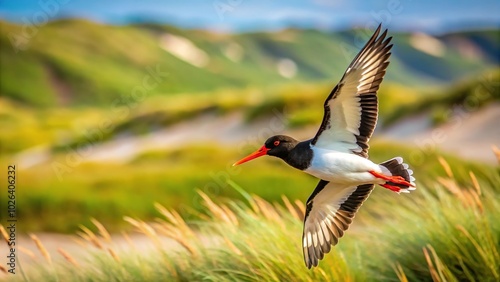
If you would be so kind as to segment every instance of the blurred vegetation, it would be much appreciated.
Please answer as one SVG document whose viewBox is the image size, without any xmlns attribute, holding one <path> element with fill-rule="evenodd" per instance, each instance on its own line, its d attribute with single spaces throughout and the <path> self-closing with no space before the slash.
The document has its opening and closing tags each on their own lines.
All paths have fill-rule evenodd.
<svg viewBox="0 0 500 282">
<path fill-rule="evenodd" d="M 118 138 L 123 135 L 134 136 L 147 134 L 203 114 L 209 113 L 221 116 L 233 112 L 242 113 L 245 122 L 250 123 L 258 119 L 274 115 L 277 111 L 283 113 L 288 125 L 293 128 L 311 124 L 319 124 L 323 114 L 322 106 L 325 98 L 333 86 L 325 84 L 295 84 L 271 87 L 260 89 L 252 87 L 241 89 L 231 89 L 169 97 L 150 97 L 139 103 L 126 104 L 115 108 L 81 107 L 64 109 L 58 108 L 36 109 L 8 99 L 0 99 L 0 124 L 6 131 L 0 137 L 0 143 L 5 153 L 15 153 L 36 146 L 48 146 L 54 152 L 67 151 L 90 139 L 95 144 Z M 413 103 L 421 97 L 415 90 L 393 84 L 388 84 L 379 91 L 381 118 L 390 115 L 401 105 Z"/>
<path fill-rule="evenodd" d="M 226 186 L 226 174 L 238 184 L 268 200 L 275 201 L 283 194 L 292 199 L 305 200 L 316 184 L 314 179 L 297 173 L 275 160 L 260 161 L 258 165 L 249 164 L 242 168 L 231 168 L 227 166 L 248 152 L 223 144 L 201 144 L 158 151 L 147 151 L 121 163 L 89 162 L 71 154 L 83 145 L 96 145 L 129 137 L 134 138 L 154 133 L 207 113 L 216 116 L 238 113 L 248 126 L 274 114 L 276 110 L 284 112 L 288 129 L 299 129 L 320 123 L 323 114 L 322 106 L 326 96 L 337 82 L 360 46 L 359 30 L 334 33 L 311 30 L 289 29 L 271 33 L 219 34 L 207 31 L 178 29 L 170 26 L 148 25 L 108 26 L 82 20 L 59 20 L 37 28 L 36 34 L 25 41 L 17 41 L 23 33 L 22 26 L 0 21 L 0 120 L 0 165 L 18 162 L 29 165 L 19 168 L 19 198 L 19 211 L 25 231 L 49 231 L 72 232 L 92 216 L 99 218 L 114 232 L 123 227 L 118 219 L 124 214 L 150 219 L 156 214 L 150 203 L 155 200 L 188 216 L 192 210 L 203 210 L 196 189 L 200 189 L 210 195 L 241 199 L 241 195 Z M 443 57 L 437 57 L 415 49 L 408 34 L 393 34 L 395 43 L 390 70 L 379 92 L 381 124 L 389 125 L 409 115 L 430 110 L 436 124 L 449 118 L 447 110 L 457 103 L 467 105 L 470 97 L 478 97 L 476 108 L 498 99 L 498 59 L 496 55 L 500 42 L 495 31 L 476 31 L 438 36 L 447 51 Z M 388 143 L 375 143 L 371 152 L 373 159 L 380 162 L 392 157 L 395 146 L 401 149 L 401 155 L 410 159 L 421 182 L 443 173 L 436 161 L 437 152 L 422 152 Z M 164 50 L 164 37 L 168 33 L 188 40 L 209 56 L 208 65 L 201 67 L 193 65 Z M 133 89 L 143 85 L 143 78 L 158 70 L 163 73 L 154 87 L 138 98 L 133 96 Z M 299 71 L 292 82 L 277 72 L 277 63 L 284 58 L 294 61 Z M 477 47 L 479 55 L 468 57 L 453 43 L 463 39 Z M 454 162 L 463 163 L 465 168 L 489 173 L 494 169 L 485 165 L 464 162 L 449 155 Z M 467 76 L 478 76 L 477 80 L 465 80 L 448 90 L 448 82 Z M 73 161 L 76 165 L 63 167 L 61 179 L 55 171 L 55 166 Z M 21 44 L 16 52 L 12 45 Z"/>
<path fill-rule="evenodd" d="M 144 86 L 144 78 L 160 71 L 162 75 L 153 75 L 152 88 L 146 90 L 146 96 L 166 96 L 205 92 L 223 88 L 244 88 L 250 86 L 262 87 L 285 84 L 291 81 L 279 74 L 277 66 L 281 59 L 289 59 L 296 64 L 298 71 L 293 82 L 338 81 L 346 67 L 361 47 L 360 42 L 365 42 L 365 32 L 358 30 L 334 33 L 311 30 L 286 29 L 282 31 L 238 34 L 230 35 L 198 30 L 185 30 L 169 26 L 147 25 L 109 26 L 82 20 L 58 20 L 38 27 L 27 37 L 23 26 L 0 21 L 0 70 L 0 95 L 20 102 L 39 107 L 96 105 L 108 107 L 121 104 L 139 86 Z M 497 51 L 500 47 L 500 40 L 495 31 L 477 31 L 438 36 L 446 51 L 440 58 L 416 49 L 411 43 L 412 35 L 391 33 L 395 38 L 390 70 L 385 80 L 409 86 L 416 87 L 445 84 L 499 65 Z M 165 50 L 165 37 L 168 33 L 187 40 L 207 56 L 208 60 L 205 66 L 195 66 Z M 477 54 L 466 57 L 462 47 L 466 43 L 473 47 Z"/>
<path fill-rule="evenodd" d="M 149 97 L 140 103 L 111 109 L 92 107 L 36 109 L 8 99 L 0 99 L 0 125 L 3 131 L 0 137 L 1 152 L 0 161 L 2 165 L 25 158 L 43 158 L 40 163 L 21 170 L 19 197 L 19 208 L 26 231 L 47 231 L 72 232 L 82 223 L 87 223 L 90 217 L 100 218 L 114 232 L 125 226 L 119 219 L 124 213 L 150 220 L 156 214 L 150 202 L 158 201 L 170 208 L 175 208 L 185 215 L 190 211 L 203 209 L 195 190 L 199 189 L 213 196 L 239 198 L 239 194 L 226 186 L 227 176 L 246 189 L 268 200 L 275 201 L 283 194 L 290 198 L 305 201 L 316 184 L 316 180 L 306 175 L 297 173 L 277 160 L 261 160 L 234 169 L 228 166 L 255 148 L 212 144 L 199 144 L 157 151 L 146 151 L 122 163 L 88 162 L 83 158 L 81 164 L 73 152 L 83 144 L 95 145 L 113 140 L 117 141 L 124 137 L 135 137 L 152 133 L 206 113 L 223 116 L 233 112 L 241 114 L 247 123 L 257 122 L 274 114 L 275 110 L 284 111 L 287 125 L 292 129 L 319 124 L 323 114 L 321 107 L 332 84 L 298 84 L 263 88 L 225 89 L 216 91 L 167 97 Z M 486 89 L 487 93 L 494 93 L 478 103 L 477 107 L 498 99 L 497 91 L 498 71 L 486 73 L 478 79 L 461 82 L 449 90 L 427 93 L 392 83 L 385 83 L 379 92 L 381 121 L 386 125 L 406 116 L 438 107 L 449 108 Z M 437 161 L 438 152 L 426 152 L 389 143 L 374 142 L 370 153 L 372 160 L 381 162 L 394 156 L 396 150 L 412 164 L 419 181 L 430 181 L 443 173 Z M 448 155 L 449 160 L 463 164 L 464 168 L 490 173 L 494 169 L 486 165 L 465 162 Z M 76 162 L 75 166 L 67 166 L 68 162 Z M 61 180 L 57 175 L 56 170 L 61 171 Z"/>
<path fill-rule="evenodd" d="M 176 208 L 183 216 L 193 210 L 200 211 L 204 209 L 196 190 L 200 190 L 212 197 L 223 198 L 242 198 L 235 190 L 228 187 L 227 180 L 233 180 L 248 191 L 271 201 L 278 201 L 282 194 L 293 200 L 305 201 L 317 183 L 316 179 L 287 166 L 276 158 L 266 158 L 237 167 L 231 167 L 232 163 L 244 156 L 249 151 L 215 145 L 201 144 L 171 150 L 143 153 L 129 162 L 120 164 L 106 163 L 78 163 L 74 166 L 68 165 L 68 154 L 63 153 L 57 154 L 50 161 L 24 169 L 19 167 L 18 186 L 23 188 L 17 191 L 19 215 L 22 220 L 25 231 L 45 231 L 74 232 L 81 223 L 88 223 L 90 217 L 100 218 L 112 231 L 117 231 L 124 226 L 120 219 L 123 214 L 140 217 L 148 221 L 156 215 L 151 203 L 156 201 L 170 208 Z M 420 151 L 416 149 L 385 142 L 373 142 L 369 157 L 377 163 L 393 157 L 395 151 L 411 164 L 419 183 L 433 183 L 436 177 L 445 173 L 437 160 L 438 152 Z M 499 172 L 487 165 L 463 161 L 450 155 L 445 158 L 458 166 L 457 180 L 462 181 L 462 175 L 466 177 L 469 170 L 475 171 L 479 176 L 484 177 Z M 65 165 L 69 170 L 60 170 L 60 178 L 55 169 L 55 164 Z M 0 164 L 6 166 L 8 161 L 2 158 Z"/>
<path fill-rule="evenodd" d="M 37 146 L 48 146 L 53 152 L 61 152 L 71 150 L 90 139 L 95 144 L 125 136 L 136 136 L 150 133 L 207 113 L 222 115 L 234 112 L 242 113 L 246 122 L 250 123 L 258 119 L 274 115 L 278 111 L 283 113 L 289 128 L 299 128 L 320 123 L 323 114 L 322 107 L 325 98 L 334 84 L 316 84 L 295 83 L 281 86 L 272 86 L 264 88 L 249 87 L 242 89 L 223 89 L 215 91 L 199 93 L 187 93 L 181 96 L 149 97 L 141 101 L 110 108 L 88 107 L 35 109 L 22 103 L 0 98 L 0 126 L 5 130 L 0 137 L 0 145 L 4 153 L 15 153 Z M 392 83 L 384 83 L 379 92 L 379 117 L 381 126 L 388 126 L 406 117 L 425 112 L 429 114 L 436 125 L 447 121 L 453 114 L 455 109 L 471 112 L 500 99 L 500 69 L 483 72 L 479 77 L 462 80 L 451 86 L 421 90 Z"/>
<path fill-rule="evenodd" d="M 157 218 L 154 223 L 141 218 L 124 217 L 128 225 L 151 240 L 151 248 L 136 249 L 134 237 L 128 240 L 129 248 L 119 249 L 104 226 L 97 221 L 93 221 L 95 233 L 85 228 L 80 233 L 90 256 L 82 257 L 60 250 L 65 259 L 55 260 L 48 255 L 26 274 L 29 280 L 60 281 L 161 281 L 365 281 L 498 281 L 500 277 L 500 223 L 497 216 L 500 204 L 496 196 L 499 192 L 499 173 L 486 175 L 484 170 L 469 169 L 460 163 L 440 159 L 440 170 L 446 171 L 440 176 L 429 177 L 421 171 L 417 176 L 427 176 L 427 181 L 418 181 L 418 189 L 407 195 L 397 195 L 386 190 L 376 189 L 360 210 L 350 230 L 320 263 L 318 268 L 309 270 L 304 266 L 301 247 L 302 221 L 305 209 L 304 204 L 285 197 L 269 201 L 243 191 L 248 190 L 230 181 L 230 190 L 237 191 L 245 199 L 224 201 L 215 195 L 210 197 L 200 191 L 204 212 L 191 214 L 191 219 L 159 204 L 155 204 Z M 18 281 L 25 281 L 17 275 Z"/>
<path fill-rule="evenodd" d="M 382 123 L 386 126 L 392 124 L 404 117 L 414 115 L 425 112 L 430 114 L 435 126 L 447 122 L 454 115 L 454 110 L 458 111 L 473 112 L 490 103 L 500 101 L 500 68 L 491 70 L 486 71 L 476 77 L 462 80 L 449 87 L 440 91 L 436 91 L 432 94 L 422 95 L 418 101 L 414 100 L 410 103 L 404 104 L 403 102 L 397 109 L 388 112 Z"/>
</svg>

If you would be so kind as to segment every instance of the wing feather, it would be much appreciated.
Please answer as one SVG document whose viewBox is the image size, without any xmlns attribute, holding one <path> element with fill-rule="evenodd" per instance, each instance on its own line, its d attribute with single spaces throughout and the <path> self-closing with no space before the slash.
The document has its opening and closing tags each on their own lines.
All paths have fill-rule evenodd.
<svg viewBox="0 0 500 282">
<path fill-rule="evenodd" d="M 355 187 L 338 185 L 324 180 L 321 180 L 307 202 L 304 223 L 303 242 L 304 260 L 307 267 L 317 266 L 320 260 L 331 250 L 331 246 L 335 245 L 349 227 L 356 212 L 369 195 L 373 188 L 373 184 L 362 185 Z"/>
<path fill-rule="evenodd" d="M 324 115 L 322 123 L 316 135 L 311 142 L 315 146 L 342 152 L 359 154 L 364 157 L 368 157 L 368 142 L 376 126 L 378 115 L 378 107 L 377 92 L 382 81 L 389 63 L 390 51 L 392 47 L 390 43 L 391 37 L 386 39 L 387 29 L 380 35 L 381 26 L 379 26 L 371 38 L 350 64 L 341 80 L 334 88 L 326 100 L 324 106 Z"/>
</svg>

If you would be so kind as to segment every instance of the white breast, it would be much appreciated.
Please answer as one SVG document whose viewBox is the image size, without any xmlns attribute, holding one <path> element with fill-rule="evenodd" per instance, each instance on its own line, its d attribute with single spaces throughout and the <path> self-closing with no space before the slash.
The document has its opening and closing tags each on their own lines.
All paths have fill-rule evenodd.
<svg viewBox="0 0 500 282">
<path fill-rule="evenodd" d="M 332 182 L 348 184 L 356 184 L 373 183 L 376 179 L 367 171 L 372 171 L 381 172 L 379 165 L 375 164 L 369 160 L 357 155 L 319 148 L 312 145 L 313 157 L 310 167 L 304 171 L 318 178 Z"/>
</svg>

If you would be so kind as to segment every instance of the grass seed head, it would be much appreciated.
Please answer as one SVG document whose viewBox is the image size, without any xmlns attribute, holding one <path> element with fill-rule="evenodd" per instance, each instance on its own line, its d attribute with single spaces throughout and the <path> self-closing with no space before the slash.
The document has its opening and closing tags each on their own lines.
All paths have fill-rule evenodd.
<svg viewBox="0 0 500 282">
<path fill-rule="evenodd" d="M 39 250 L 43 257 L 50 263 L 52 263 L 51 257 L 49 253 L 37 236 L 33 234 L 29 234 L 30 237 L 34 242 L 36 246 Z"/>
<path fill-rule="evenodd" d="M 73 265 L 78 268 L 80 267 L 79 263 L 67 252 L 63 249 L 62 248 L 58 248 L 57 250 L 66 260 L 67 261 Z"/>
<path fill-rule="evenodd" d="M 97 227 L 101 236 L 106 242 L 111 243 L 111 237 L 109 233 L 104 226 L 104 225 L 94 218 L 91 218 L 91 222 Z"/>
<path fill-rule="evenodd" d="M 4 227 L 2 226 L 4 225 L 0 225 L 0 232 L 2 235 L 2 236 L 7 244 L 9 244 L 9 236 Z"/>
</svg>

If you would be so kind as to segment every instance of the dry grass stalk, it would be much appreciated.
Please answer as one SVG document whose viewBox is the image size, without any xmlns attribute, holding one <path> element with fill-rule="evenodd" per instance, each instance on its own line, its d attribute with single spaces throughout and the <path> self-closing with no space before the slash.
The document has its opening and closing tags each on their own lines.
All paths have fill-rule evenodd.
<svg viewBox="0 0 500 282">
<path fill-rule="evenodd" d="M 299 219 L 302 220 L 304 219 L 305 215 L 305 209 L 306 211 L 304 203 L 299 200 L 295 200 L 295 202 L 294 202 L 297 207 L 298 208 L 300 212 Z"/>
<path fill-rule="evenodd" d="M 0 232 L 2 235 L 2 236 L 7 244 L 9 244 L 9 236 L 7 232 L 3 226 L 4 225 L 0 225 Z"/>
<path fill-rule="evenodd" d="M 225 236 L 224 235 L 224 239 L 229 248 L 236 254 L 240 256 L 244 255 L 243 254 L 234 244 L 234 243 L 230 242 L 232 241 L 230 240 Z"/>
<path fill-rule="evenodd" d="M 253 196 L 255 201 L 265 218 L 280 223 L 282 222 L 281 218 L 272 205 L 268 202 L 261 198 L 257 196 Z"/>
<path fill-rule="evenodd" d="M 172 224 L 169 224 L 163 221 L 164 220 L 159 220 L 159 226 L 167 230 L 173 230 L 177 229 L 186 237 L 194 238 L 195 236 L 194 232 L 192 230 L 185 221 L 180 215 L 179 213 L 173 210 L 169 211 L 158 203 L 156 203 L 155 206 L 159 212 L 167 218 Z"/>
<path fill-rule="evenodd" d="M 138 231 L 144 234 L 153 241 L 153 242 L 158 248 L 162 247 L 161 241 L 160 240 L 155 231 L 151 226 L 146 223 L 142 221 L 136 220 L 127 216 L 123 218 L 125 219 L 124 220 L 128 222 L 132 225 L 138 229 Z"/>
<path fill-rule="evenodd" d="M 477 193 L 480 197 L 481 193 L 482 195 L 481 188 L 477 179 L 475 175 L 472 171 L 469 171 L 469 174 L 471 178 L 473 186 L 477 192 Z"/>
<path fill-rule="evenodd" d="M 107 248 L 107 249 L 111 256 L 115 261 L 119 263 L 120 261 L 121 263 L 121 261 L 119 257 L 116 253 L 112 248 Z"/>
<path fill-rule="evenodd" d="M 256 249 L 254 244 L 253 244 L 252 240 L 248 239 L 247 240 L 246 238 L 245 243 L 248 247 L 248 249 L 253 250 L 255 250 Z"/>
<path fill-rule="evenodd" d="M 466 236 L 474 246 L 479 253 L 482 253 L 480 254 L 484 257 L 486 256 L 484 255 L 486 252 L 483 246 L 480 245 L 466 229 L 461 225 L 456 225 L 456 228 Z"/>
<path fill-rule="evenodd" d="M 111 237 L 109 233 L 106 229 L 103 224 L 102 224 L 97 220 L 95 218 L 91 218 L 91 221 L 97 228 L 98 229 L 101 236 L 106 242 L 111 243 Z"/>
<path fill-rule="evenodd" d="M 447 267 L 441 260 L 435 250 L 431 245 L 427 245 L 427 248 L 430 252 L 431 253 L 436 266 L 437 274 L 439 275 L 438 280 L 434 280 L 437 281 L 448 281 L 453 277 Z"/>
<path fill-rule="evenodd" d="M 172 276 L 172 280 L 170 281 L 179 281 L 179 274 L 176 267 L 174 265 L 169 258 L 169 256 L 164 252 L 162 252 L 163 262 L 165 267 Z M 185 264 L 189 264 L 188 260 L 180 262 L 184 264 L 178 268 L 182 270 L 181 271 L 189 266 Z"/>
<path fill-rule="evenodd" d="M 462 194 L 463 194 L 463 199 L 462 204 L 466 207 L 472 207 L 476 205 L 476 201 L 474 195 L 478 195 L 474 192 L 476 191 L 470 191 L 464 190 Z"/>
<path fill-rule="evenodd" d="M 407 278 L 405 273 L 402 267 L 399 263 L 397 263 L 394 269 L 397 276 L 400 282 L 408 282 L 408 278 Z"/>
<path fill-rule="evenodd" d="M 456 182 L 452 179 L 447 178 L 437 177 L 436 180 L 450 192 L 458 197 L 463 197 L 461 189 L 458 186 Z"/>
<path fill-rule="evenodd" d="M 286 230 L 287 227 L 284 221 L 283 222 L 283 218 L 279 212 L 273 205 L 268 202 L 264 200 L 263 200 L 265 203 L 268 209 L 266 212 L 272 221 L 273 221 L 280 225 L 280 227 L 284 230 Z"/>
<path fill-rule="evenodd" d="M 34 253 L 30 250 L 21 246 L 18 247 L 19 251 L 20 251 L 25 254 L 29 256 L 31 259 L 35 259 L 36 257 Z"/>
<path fill-rule="evenodd" d="M 91 230 L 86 227 L 82 225 L 79 225 L 80 229 L 84 232 L 83 235 L 80 231 L 78 234 L 84 239 L 88 241 L 93 244 L 96 248 L 103 250 L 104 250 L 104 247 L 97 237 Z"/>
<path fill-rule="evenodd" d="M 58 248 L 57 250 L 68 262 L 77 267 L 80 267 L 79 263 L 74 259 L 71 255 L 61 248 Z"/>
<path fill-rule="evenodd" d="M 180 223 L 179 219 L 184 220 L 179 216 L 181 215 L 177 216 L 179 214 L 175 211 L 171 211 L 173 212 L 168 211 L 165 207 L 160 204 L 156 202 L 155 201 L 154 205 L 156 209 L 172 223 L 177 225 L 178 224 Z"/>
<path fill-rule="evenodd" d="M 323 277 L 325 281 L 331 280 L 331 278 L 329 276 L 323 269 L 319 268 L 318 267 L 317 271 L 320 272 L 321 276 Z M 343 281 L 347 281 L 346 280 L 343 280 Z M 348 281 L 349 281 L 351 280 L 347 280 Z"/>
<path fill-rule="evenodd" d="M 86 233 L 78 231 L 76 233 L 79 237 L 83 239 L 83 242 L 85 242 L 93 244 L 91 241 L 90 236 L 89 237 Z M 86 243 L 82 246 L 86 247 L 87 245 Z"/>
<path fill-rule="evenodd" d="M 446 160 L 440 156 L 439 155 L 438 160 L 439 162 L 444 169 L 448 177 L 453 178 L 454 178 L 451 168 Z"/>
<path fill-rule="evenodd" d="M 434 281 L 441 281 L 439 274 L 435 267 L 427 249 L 427 248 L 424 247 L 423 250 L 425 258 L 427 262 L 430 273 L 433 280 Z M 427 247 L 430 247 L 430 245 L 427 245 Z"/>
<path fill-rule="evenodd" d="M 239 222 L 236 215 L 235 214 L 230 208 L 225 205 L 222 205 L 220 206 L 225 213 L 229 218 L 231 221 L 233 225 L 238 226 L 239 224 Z"/>
<path fill-rule="evenodd" d="M 467 199 L 467 195 L 465 195 L 463 190 L 458 186 L 456 182 L 452 179 L 437 177 L 437 181 L 443 186 L 451 193 L 457 197 L 461 202 L 464 206 L 469 206 L 469 200 Z"/>
<path fill-rule="evenodd" d="M 477 207 L 480 211 L 482 213 L 484 209 L 480 197 L 481 193 L 481 189 L 478 181 L 475 175 L 472 171 L 468 171 L 470 176 L 474 190 L 464 189 L 466 188 L 459 187 L 456 181 L 453 176 L 453 174 L 449 165 L 442 157 L 438 157 L 439 162 L 443 167 L 447 174 L 449 178 L 437 177 L 438 182 L 446 188 L 460 200 L 465 207 Z"/>
<path fill-rule="evenodd" d="M 129 246 L 135 251 L 137 251 L 136 245 L 133 242 L 130 237 L 126 232 L 122 231 L 122 235 Z"/>
<path fill-rule="evenodd" d="M 262 214 L 267 219 L 273 220 L 274 219 L 274 215 L 272 212 L 273 208 L 274 209 L 269 203 L 258 196 L 254 195 L 256 196 L 253 197 L 255 202 L 259 208 Z"/>
<path fill-rule="evenodd" d="M 293 206 L 288 198 L 283 195 L 281 197 L 285 205 L 285 206 L 290 214 L 295 218 L 299 220 L 302 220 L 297 212 L 297 211 L 296 207 Z"/>
<path fill-rule="evenodd" d="M 476 191 L 470 191 L 469 193 L 472 199 L 471 200 L 471 206 L 474 205 L 479 209 L 481 215 L 484 211 L 484 210 L 482 202 L 480 197 L 477 193 Z"/>
<path fill-rule="evenodd" d="M 29 234 L 30 238 L 32 239 L 42 255 L 49 263 L 52 263 L 51 257 L 49 253 L 41 242 L 36 235 L 33 234 Z"/>
<path fill-rule="evenodd" d="M 179 229 L 173 226 L 163 222 L 164 223 L 159 223 L 155 226 L 160 233 L 174 240 L 187 250 L 190 254 L 194 256 L 198 256 L 198 252 L 196 248 L 191 244 L 192 239 L 195 238 L 194 235 L 185 234 Z"/>
<path fill-rule="evenodd" d="M 73 240 L 73 241 L 80 246 L 84 248 L 86 248 L 88 246 L 86 242 L 86 240 L 83 240 L 79 238 L 75 237 L 71 239 Z M 82 235 L 86 236 L 85 234 L 80 232 L 77 232 L 75 233 L 81 237 Z"/>
<path fill-rule="evenodd" d="M 252 211 L 256 214 L 254 215 L 259 215 L 261 212 L 258 206 L 255 202 L 254 198 L 255 194 L 252 194 L 250 199 L 248 199 L 250 206 L 252 209 Z"/>
<path fill-rule="evenodd" d="M 463 206 L 471 208 L 475 207 L 479 209 L 482 214 L 483 208 L 482 202 L 479 196 L 481 191 L 477 182 L 472 185 L 477 186 L 474 190 L 466 189 L 458 186 L 458 185 L 454 179 L 450 179 L 438 177 L 437 180 L 440 184 L 446 188 L 454 195 L 460 200 Z"/>
<path fill-rule="evenodd" d="M 233 223 L 230 218 L 224 211 L 222 208 L 221 208 L 210 199 L 206 194 L 201 191 L 197 191 L 203 199 L 205 204 L 205 205 L 213 215 L 223 221 L 232 225 Z"/>
<path fill-rule="evenodd" d="M 497 146 L 493 145 L 492 144 L 492 148 L 493 152 L 495 155 L 499 164 L 500 164 L 500 150 Z"/>
<path fill-rule="evenodd" d="M 180 215 L 177 211 L 171 210 L 173 211 L 168 211 L 167 209 L 162 206 L 158 204 L 154 204 L 159 212 L 169 220 L 172 224 L 172 226 L 174 226 L 189 236 L 194 236 L 194 233 L 185 221 Z M 160 224 L 165 222 L 163 220 L 159 220 Z"/>
<path fill-rule="evenodd" d="M 284 210 L 282 205 L 276 202 L 273 202 L 273 205 L 272 205 L 275 211 L 279 218 L 279 222 L 280 221 L 284 223 L 284 218 L 286 218 L 286 216 L 290 215 L 290 213 Z"/>
</svg>

